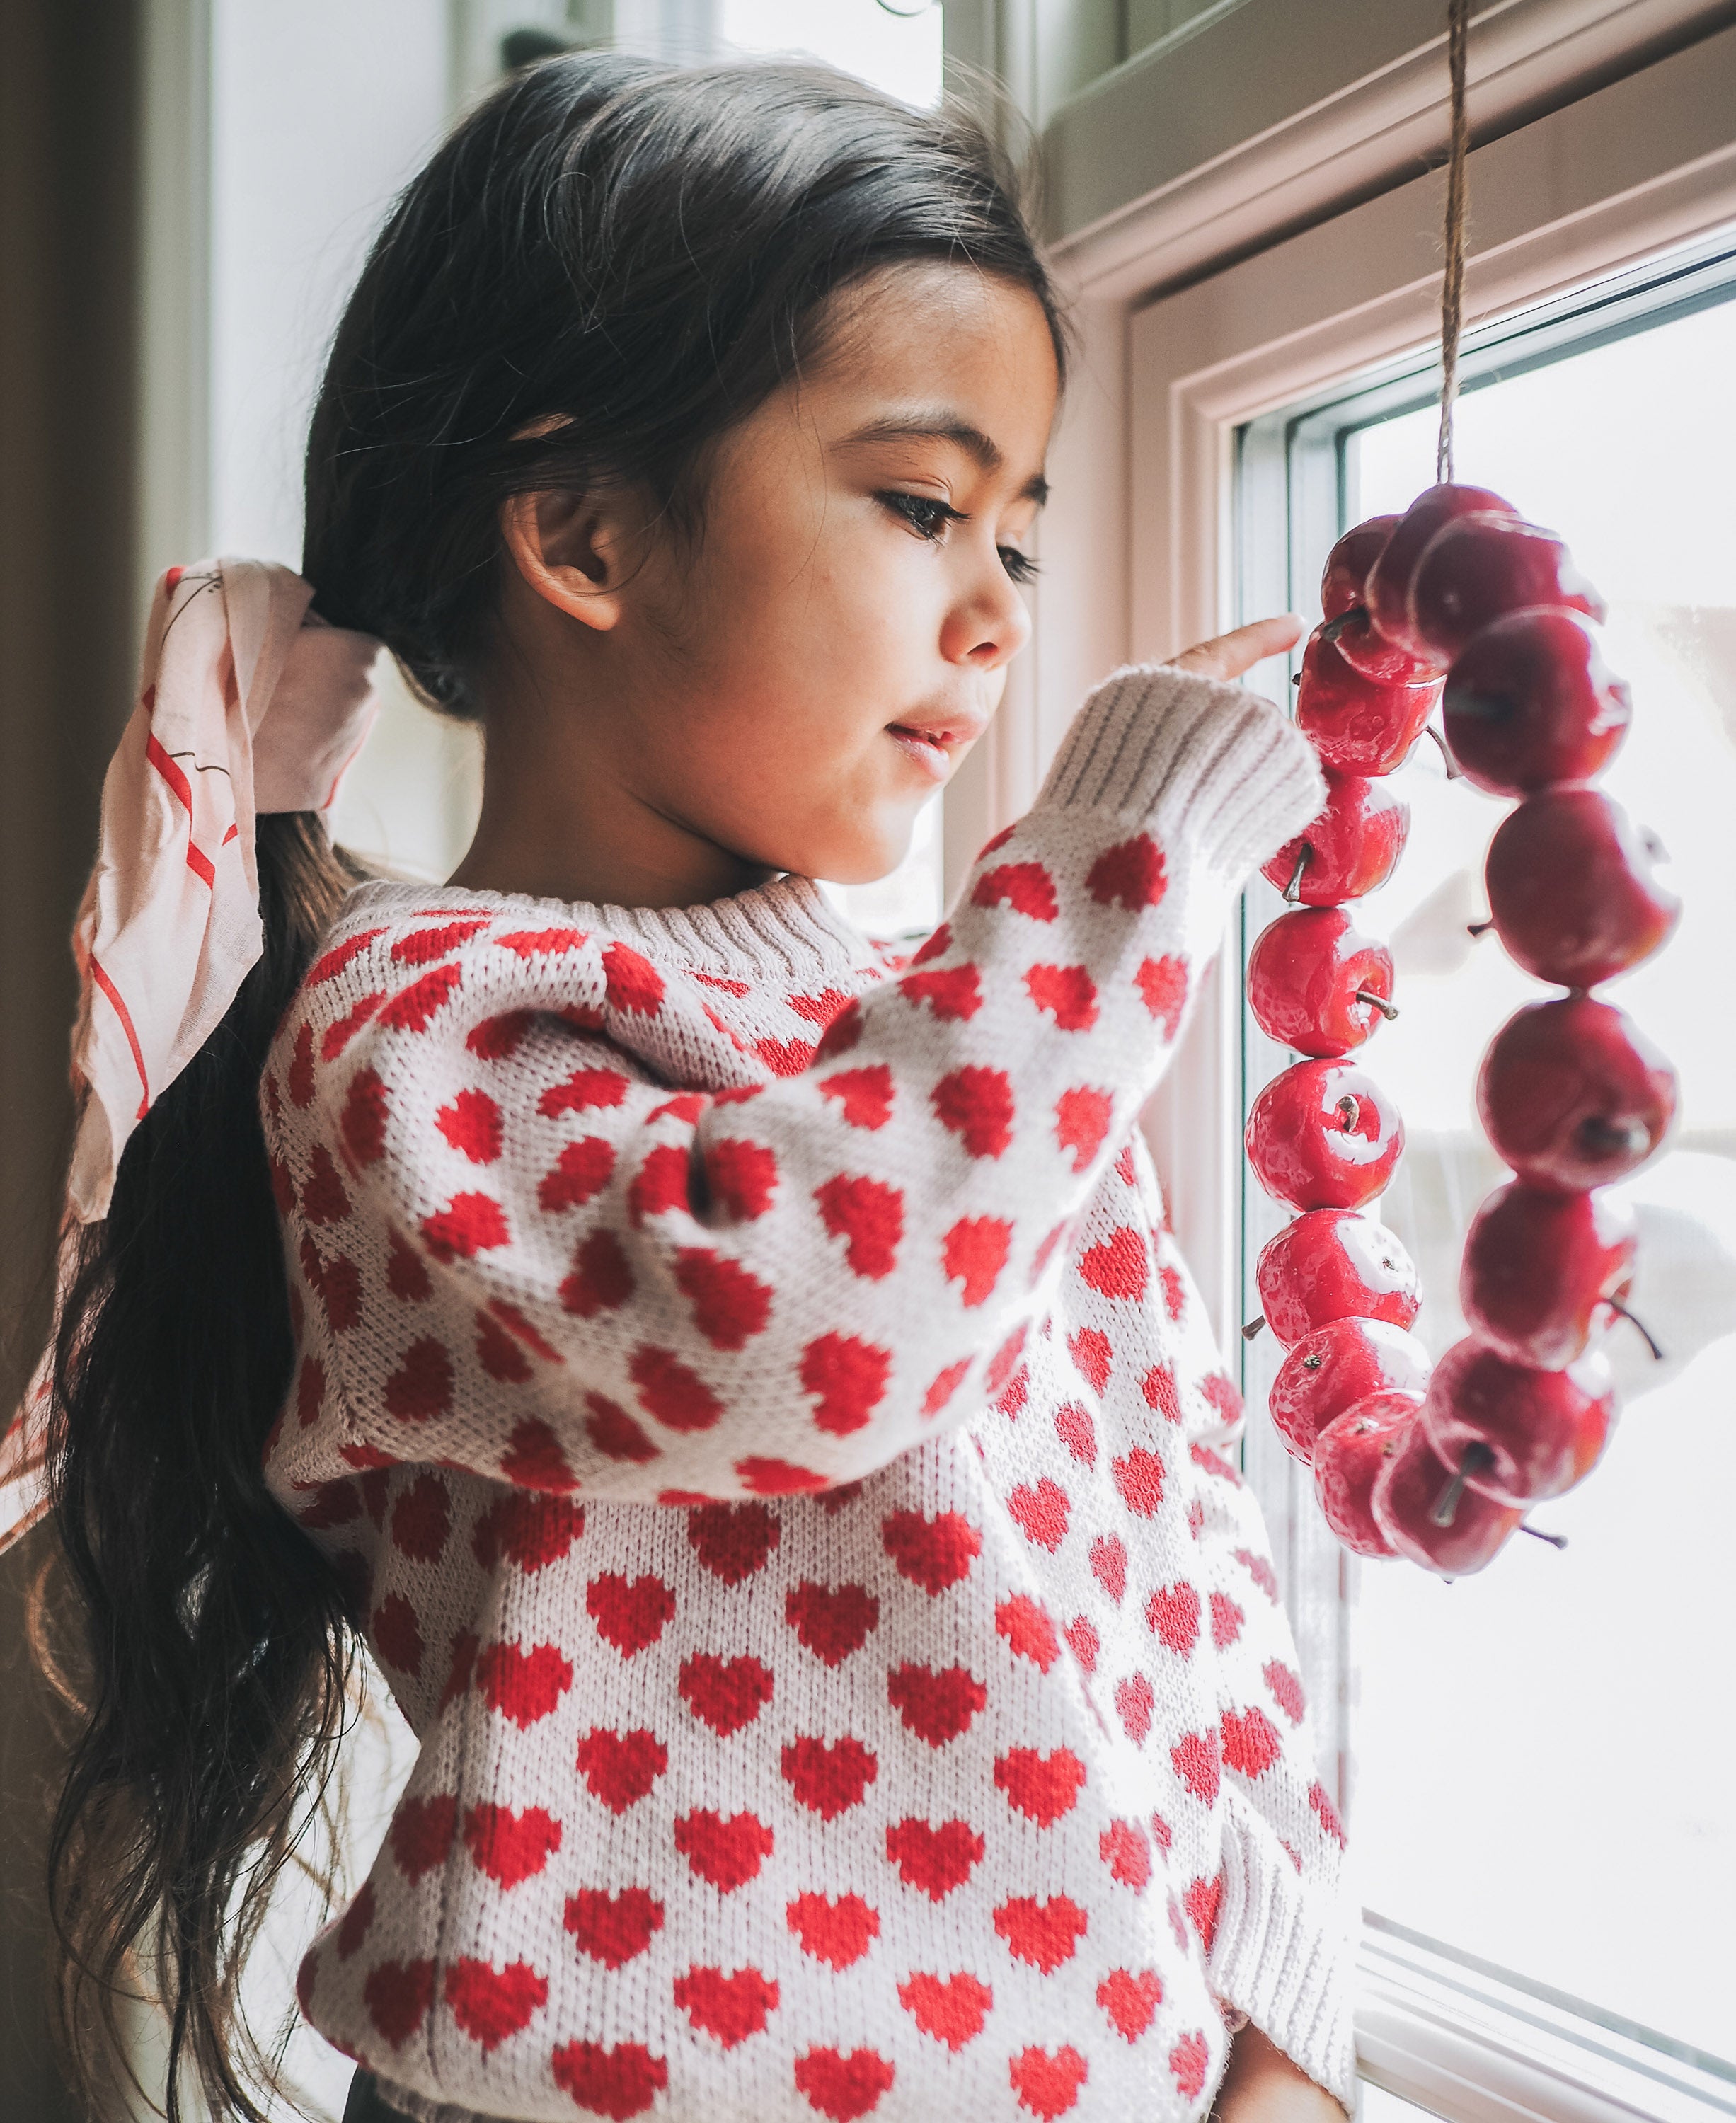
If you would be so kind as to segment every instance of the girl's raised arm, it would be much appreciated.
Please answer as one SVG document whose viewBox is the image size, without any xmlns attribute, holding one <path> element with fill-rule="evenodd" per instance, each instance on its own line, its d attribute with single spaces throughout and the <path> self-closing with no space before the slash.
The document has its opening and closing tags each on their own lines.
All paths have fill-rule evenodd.
<svg viewBox="0 0 1736 2123">
<path fill-rule="evenodd" d="M 278 1446 L 286 1476 L 338 1449 L 350 1466 L 443 1460 L 495 1479 L 664 1502 L 823 1488 L 863 1477 L 976 1408 L 1010 1371 L 1053 1277 L 1076 1271 L 1106 1296 L 1137 1304 L 1154 1271 L 1146 1237 L 1130 1226 L 1073 1259 L 1067 1236 L 1166 1064 L 1189 996 L 1244 877 L 1319 808 L 1321 778 L 1306 744 L 1272 705 L 1220 681 L 1164 666 L 1116 673 L 1081 710 L 1032 810 L 979 857 L 951 915 L 904 972 L 837 1010 L 809 1066 L 721 1092 L 677 1090 L 683 1052 L 720 1049 L 726 977 L 658 964 L 607 928 L 565 926 L 532 902 L 381 928 L 364 896 L 284 1021 L 265 1086 L 268 1132 L 296 1274 L 323 1330 L 312 1338 Z M 778 936 L 744 940 L 745 965 L 778 961 Z"/>
</svg>

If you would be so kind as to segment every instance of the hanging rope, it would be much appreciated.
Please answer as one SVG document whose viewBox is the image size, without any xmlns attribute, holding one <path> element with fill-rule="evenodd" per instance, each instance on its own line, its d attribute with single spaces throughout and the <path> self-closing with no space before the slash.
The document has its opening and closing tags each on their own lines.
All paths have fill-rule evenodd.
<svg viewBox="0 0 1736 2123">
<path fill-rule="evenodd" d="M 1451 482 L 1454 475 L 1453 419 L 1457 398 L 1459 347 L 1462 330 L 1469 132 L 1466 106 L 1466 45 L 1470 0 L 1447 0 L 1450 122 L 1442 298 L 1442 378 L 1436 480 Z"/>
</svg>

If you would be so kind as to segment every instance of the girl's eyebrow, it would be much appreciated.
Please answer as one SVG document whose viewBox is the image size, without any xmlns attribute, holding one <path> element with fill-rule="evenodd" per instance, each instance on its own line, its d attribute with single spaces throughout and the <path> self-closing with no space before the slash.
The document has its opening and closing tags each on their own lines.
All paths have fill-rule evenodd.
<svg viewBox="0 0 1736 2123">
<path fill-rule="evenodd" d="M 900 416 L 889 416 L 869 423 L 842 438 L 841 446 L 900 439 L 937 440 L 950 443 L 964 452 L 987 472 L 995 473 L 1005 466 L 1004 453 L 988 434 L 974 424 L 948 412 L 922 412 Z M 1019 498 L 1042 505 L 1050 494 L 1046 479 L 1039 473 L 1032 476 L 1020 490 Z"/>
</svg>

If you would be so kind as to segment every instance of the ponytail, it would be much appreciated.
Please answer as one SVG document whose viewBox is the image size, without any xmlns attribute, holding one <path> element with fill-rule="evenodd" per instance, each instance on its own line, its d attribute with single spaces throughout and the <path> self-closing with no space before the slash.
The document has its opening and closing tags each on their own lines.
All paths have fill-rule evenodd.
<svg viewBox="0 0 1736 2123">
<path fill-rule="evenodd" d="M 364 873 L 330 841 L 317 813 L 261 817 L 256 845 L 265 949 L 214 1033 L 140 1122 L 121 1159 L 107 1218 L 79 1230 L 55 1348 L 49 1474 L 63 1562 L 83 1626 L 73 1661 L 78 1726 L 49 1841 L 53 2022 L 81 2093 L 99 2114 L 130 2073 L 115 2008 L 148 1970 L 169 2021 L 167 2118 L 178 2123 L 181 2074 L 190 2069 L 213 2114 L 265 2123 L 236 2060 L 262 2064 L 238 2009 L 239 1974 L 312 1791 L 318 1805 L 343 1729 L 355 1656 L 351 1620 L 334 1573 L 267 1490 L 261 1465 L 265 1438 L 286 1394 L 293 1357 L 289 1291 L 258 1106 L 260 1074 L 273 1034 L 344 894 Z"/>
</svg>

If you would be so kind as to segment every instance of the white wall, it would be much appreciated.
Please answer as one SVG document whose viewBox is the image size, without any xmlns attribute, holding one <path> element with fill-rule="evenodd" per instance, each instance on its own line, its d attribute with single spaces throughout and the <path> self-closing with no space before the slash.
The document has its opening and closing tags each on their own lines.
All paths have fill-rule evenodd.
<svg viewBox="0 0 1736 2123">
<path fill-rule="evenodd" d="M 302 542 L 302 462 L 307 426 L 328 344 L 346 297 L 392 199 L 439 142 L 448 117 L 452 73 L 447 0 L 210 0 L 209 544 L 213 552 L 274 560 L 299 569 Z M 332 823 L 337 838 L 368 856 L 419 874 L 444 875 L 467 837 L 476 802 L 479 752 L 474 733 L 431 716 L 409 697 L 389 663 L 382 663 L 382 717 L 340 796 Z"/>
</svg>

